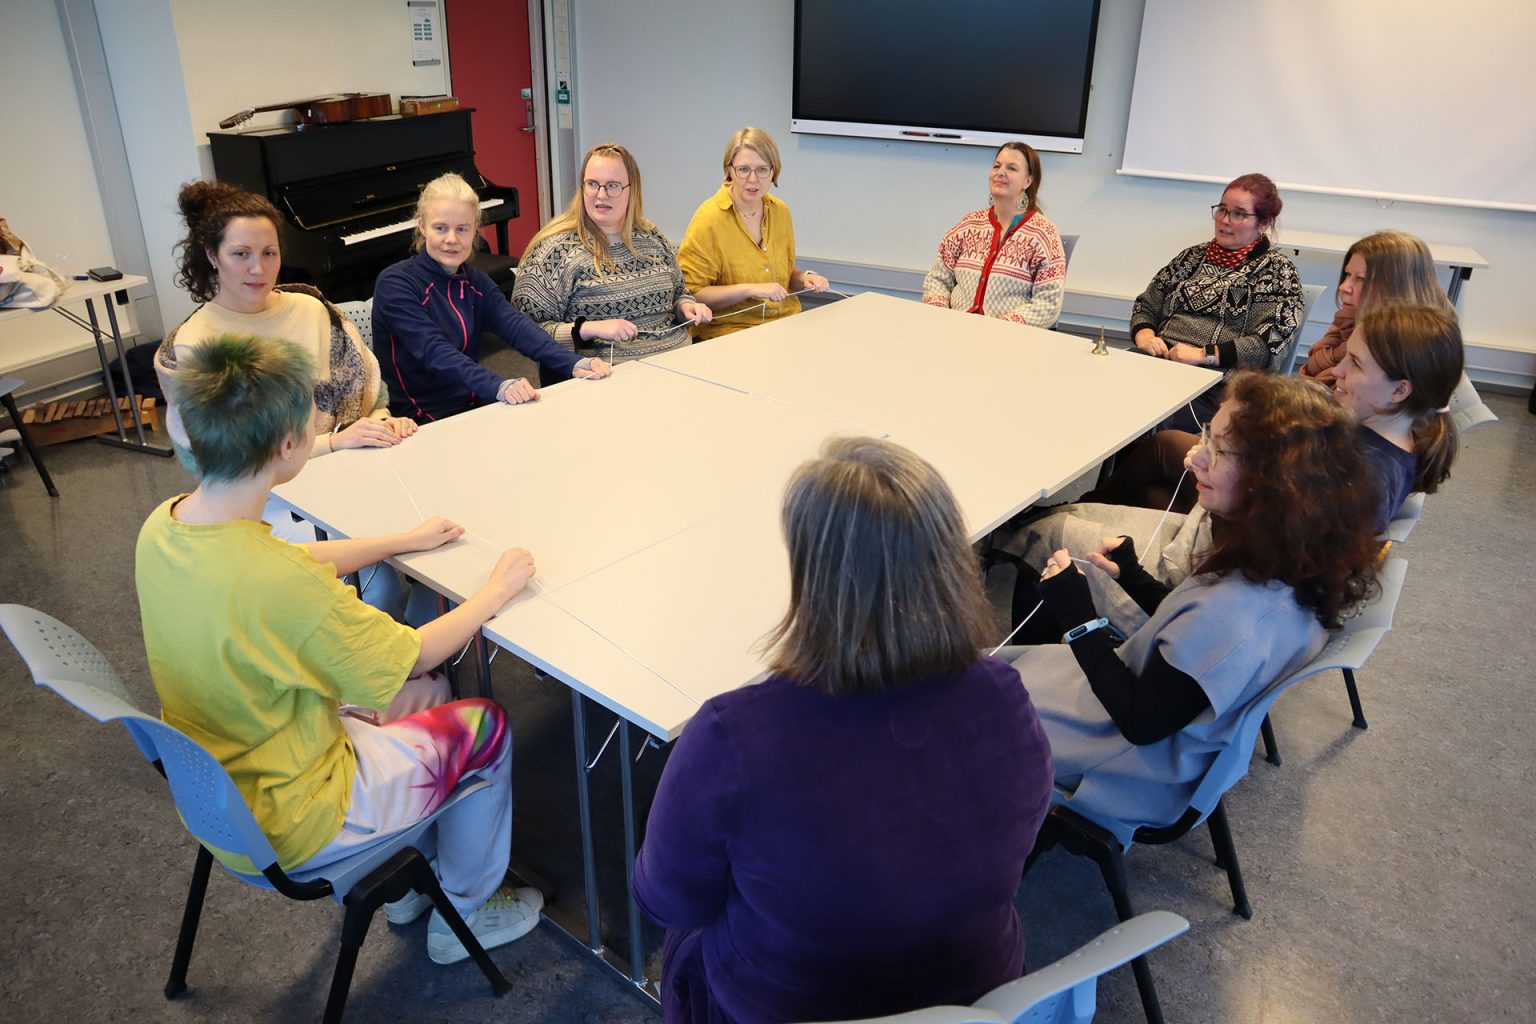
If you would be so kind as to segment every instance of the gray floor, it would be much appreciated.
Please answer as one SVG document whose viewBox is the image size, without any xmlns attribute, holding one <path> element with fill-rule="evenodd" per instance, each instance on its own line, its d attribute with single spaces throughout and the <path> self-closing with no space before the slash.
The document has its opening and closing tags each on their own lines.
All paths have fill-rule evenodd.
<svg viewBox="0 0 1536 1024">
<path fill-rule="evenodd" d="M 1169 908 L 1191 919 L 1192 931 L 1152 957 L 1169 1021 L 1527 1021 L 1536 1019 L 1536 907 L 1528 877 L 1535 872 L 1531 686 L 1536 650 L 1528 588 L 1536 552 L 1536 421 L 1515 398 L 1492 397 L 1502 421 L 1469 434 L 1454 478 L 1403 547 L 1410 568 L 1395 630 L 1359 678 L 1370 730 L 1353 731 L 1339 677 L 1322 676 L 1288 693 L 1274 714 L 1286 761 L 1279 769 L 1258 761 L 1229 799 L 1235 838 L 1256 912 L 1252 922 L 1235 917 L 1203 831 L 1173 846 L 1132 851 L 1132 891 L 1141 909 Z M 0 850 L 5 921 L 0 954 L 0 1019 L 21 1021 L 317 1019 L 329 977 L 340 915 L 330 902 L 298 905 L 215 876 L 191 971 L 191 992 L 172 1004 L 160 996 L 194 853 L 155 776 L 119 730 L 98 727 L 30 681 L 14 651 L 0 643 Z M 37 606 L 76 626 L 107 653 L 137 697 L 154 706 L 138 628 L 131 555 L 139 521 L 187 480 L 173 463 L 83 442 L 46 451 L 63 497 L 50 501 L 26 462 L 0 476 L 0 599 Z M 435 967 L 423 956 L 423 924 L 394 929 L 379 919 L 361 955 L 349 1021 L 651 1021 L 652 1011 L 549 926 L 494 954 L 516 988 L 493 1001 L 472 966 Z M 494 664 L 497 695 L 512 708 L 517 729 L 516 852 L 562 885 L 562 903 L 578 906 L 569 699 L 505 655 Z M 1112 924 L 1112 908 L 1092 865 L 1053 851 L 1025 879 L 1018 898 L 1035 964 L 1056 958 Z M 1141 1012 L 1128 971 L 1118 971 L 1100 986 L 1101 1021 L 1139 1021 Z M 617 842 L 612 753 L 595 778 L 608 854 Z M 1000 570 L 991 582 L 1002 625 L 1012 576 Z M 651 752 L 641 763 L 641 778 L 653 781 L 665 755 Z M 612 908 L 620 881 L 611 871 L 601 886 Z M 607 732 L 607 719 L 591 723 L 595 740 Z M 615 918 L 604 923 L 622 948 Z"/>
</svg>

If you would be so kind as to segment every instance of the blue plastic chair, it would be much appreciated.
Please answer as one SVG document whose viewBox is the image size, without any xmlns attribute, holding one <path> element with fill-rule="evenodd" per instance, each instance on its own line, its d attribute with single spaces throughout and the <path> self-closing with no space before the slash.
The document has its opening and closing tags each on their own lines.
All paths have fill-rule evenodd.
<svg viewBox="0 0 1536 1024">
<path fill-rule="evenodd" d="M 342 1019 L 357 956 L 376 909 L 415 890 L 427 894 L 500 996 L 511 988 L 443 891 L 417 844 L 441 810 L 490 783 L 476 779 L 458 788 L 432 817 L 351 857 L 316 869 L 285 872 L 231 778 L 218 761 L 182 732 L 139 709 L 101 652 L 74 630 L 45 614 L 20 605 L 0 605 L 0 625 L 26 662 L 37 684 L 46 687 L 100 722 L 122 722 L 142 754 L 167 778 L 179 816 L 200 845 L 165 996 L 170 1000 L 183 992 L 213 858 L 210 847 L 249 859 L 258 871 L 249 875 L 225 868 L 246 884 L 277 891 L 296 901 L 330 897 L 346 909 L 339 952 L 323 1020 L 331 1024 Z"/>
<path fill-rule="evenodd" d="M 1117 925 L 1060 960 L 992 990 L 968 1007 L 949 1006 L 928 1008 L 895 1015 L 850 1022 L 845 1024 L 1089 1024 L 1095 1013 L 1098 978 L 1189 930 L 1188 920 L 1170 912 L 1154 911 Z"/>
<path fill-rule="evenodd" d="M 1381 536 L 1383 540 L 1399 543 L 1405 542 L 1422 515 L 1426 494 L 1420 490 L 1408 494 Z"/>
</svg>

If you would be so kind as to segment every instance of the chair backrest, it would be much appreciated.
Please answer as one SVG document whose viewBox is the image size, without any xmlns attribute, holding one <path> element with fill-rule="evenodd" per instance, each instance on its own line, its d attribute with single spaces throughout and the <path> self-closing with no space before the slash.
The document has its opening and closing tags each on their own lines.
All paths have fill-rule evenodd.
<svg viewBox="0 0 1536 1024">
<path fill-rule="evenodd" d="M 1424 492 L 1415 491 L 1408 495 L 1383 533 L 1381 538 L 1397 543 L 1405 541 L 1422 515 L 1425 496 Z"/>
<path fill-rule="evenodd" d="M 1064 252 L 1064 259 L 1065 265 L 1069 268 L 1075 247 L 1081 235 L 1075 234 L 1059 236 Z"/>
<path fill-rule="evenodd" d="M 1167 911 L 1154 911 L 1137 916 L 1109 930 L 1062 959 L 1001 986 L 976 1001 L 973 1007 L 993 1010 L 1002 1020 L 1018 1024 L 1085 1024 L 1093 1019 L 1096 1007 L 1096 979 L 1187 931 L 1190 925 L 1186 919 Z"/>
<path fill-rule="evenodd" d="M 1324 285 L 1303 285 L 1304 309 L 1301 323 L 1286 347 L 1274 361 L 1273 370 L 1278 373 L 1289 374 L 1293 372 L 1297 356 L 1301 336 L 1311 318 L 1312 312 L 1326 290 Z"/>
<path fill-rule="evenodd" d="M 371 313 L 373 300 L 370 298 L 364 301 L 349 301 L 336 304 L 336 308 L 351 321 L 356 327 L 364 344 L 371 350 L 373 346 Z"/>
<path fill-rule="evenodd" d="M 1247 774 L 1256 740 L 1263 721 L 1275 701 L 1285 690 L 1306 678 L 1330 669 L 1359 669 L 1389 630 L 1406 570 L 1406 560 L 1395 556 L 1386 558 L 1378 575 L 1380 592 L 1330 638 L 1318 655 L 1291 675 L 1270 684 L 1242 710 L 1238 728 L 1231 743 L 1219 753 L 1191 798 L 1190 805 L 1200 815 L 1193 825 L 1203 822 L 1227 791 Z"/>
<path fill-rule="evenodd" d="M 1459 431 L 1465 432 L 1484 423 L 1494 422 L 1499 419 L 1481 399 L 1470 379 L 1464 372 L 1449 401 L 1450 414 Z"/>
<path fill-rule="evenodd" d="M 229 775 L 214 757 L 180 731 L 139 709 L 100 651 L 73 629 L 46 614 L 18 605 L 0 605 L 0 627 L 12 640 L 39 686 L 49 687 L 74 706 L 102 722 L 121 721 L 147 759 L 160 761 L 179 813 L 189 830 L 201 841 L 220 850 L 249 858 L 257 871 L 276 862 L 276 856 Z"/>
</svg>

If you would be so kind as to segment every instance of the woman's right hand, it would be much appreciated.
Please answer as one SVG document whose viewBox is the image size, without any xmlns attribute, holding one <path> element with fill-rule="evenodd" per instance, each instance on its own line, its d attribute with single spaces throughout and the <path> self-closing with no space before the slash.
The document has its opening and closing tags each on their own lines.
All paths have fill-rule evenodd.
<svg viewBox="0 0 1536 1024">
<path fill-rule="evenodd" d="M 788 295 L 787 289 L 782 285 L 776 282 L 768 282 L 756 286 L 753 291 L 753 296 L 759 299 L 771 302 L 783 301 Z"/>
<path fill-rule="evenodd" d="M 521 548 L 510 548 L 503 552 L 491 573 L 483 589 L 492 590 L 498 599 L 498 606 L 520 593 L 537 571 L 531 552 Z"/>
<path fill-rule="evenodd" d="M 1169 351 L 1169 346 L 1156 332 L 1149 328 L 1142 328 L 1133 338 L 1134 345 L 1144 353 L 1160 358 L 1166 358 Z"/>
<path fill-rule="evenodd" d="M 1118 580 L 1120 573 L 1120 567 L 1109 557 L 1127 539 L 1123 536 L 1103 538 L 1098 549 L 1087 553 L 1085 560 L 1108 575 L 1112 579 Z"/>
<path fill-rule="evenodd" d="M 597 321 L 586 321 L 582 327 L 582 338 L 587 339 L 597 338 L 613 342 L 626 342 L 636 337 L 638 329 L 634 323 L 625 319 L 610 319 Z"/>
</svg>

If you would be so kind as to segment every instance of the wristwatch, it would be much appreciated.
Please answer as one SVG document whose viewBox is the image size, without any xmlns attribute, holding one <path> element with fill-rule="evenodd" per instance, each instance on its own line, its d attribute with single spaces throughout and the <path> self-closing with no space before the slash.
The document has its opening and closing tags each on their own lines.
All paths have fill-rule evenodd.
<svg viewBox="0 0 1536 1024">
<path fill-rule="evenodd" d="M 1101 617 L 1072 628 L 1061 636 L 1061 643 L 1069 644 L 1096 630 L 1107 628 L 1112 640 L 1117 643 L 1122 641 L 1126 638 L 1116 627 L 1112 625 L 1107 617 Z"/>
</svg>

